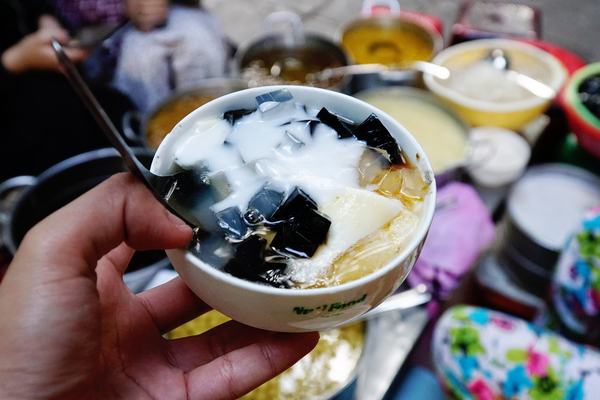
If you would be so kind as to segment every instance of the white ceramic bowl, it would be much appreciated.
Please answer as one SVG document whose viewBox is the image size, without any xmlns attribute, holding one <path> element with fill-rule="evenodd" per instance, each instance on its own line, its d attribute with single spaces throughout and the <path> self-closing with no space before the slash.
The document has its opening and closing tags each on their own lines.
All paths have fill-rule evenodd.
<svg viewBox="0 0 600 400">
<path fill-rule="evenodd" d="M 162 156 L 177 139 L 177 132 L 190 130 L 198 120 L 221 115 L 226 111 L 247 108 L 255 108 L 256 96 L 284 88 L 290 91 L 295 101 L 317 109 L 325 107 L 330 111 L 357 121 L 363 121 L 372 113 L 376 114 L 394 137 L 410 161 L 418 168 L 429 187 L 424 201 L 423 214 L 414 236 L 394 259 L 378 270 L 357 280 L 331 287 L 308 289 L 284 289 L 265 286 L 240 279 L 212 267 L 184 249 L 167 250 L 167 254 L 174 267 L 189 287 L 205 302 L 220 312 L 235 320 L 251 326 L 274 331 L 297 332 L 327 329 L 348 321 L 368 311 L 379 304 L 395 291 L 407 276 L 420 253 L 434 214 L 436 193 L 436 185 L 431 165 L 421 147 L 405 128 L 388 115 L 364 102 L 350 96 L 329 90 L 300 86 L 269 86 L 243 90 L 223 96 L 200 107 L 183 119 L 165 139 L 157 150 L 151 169 L 155 174 L 166 174 L 170 173 L 171 161 Z"/>
</svg>

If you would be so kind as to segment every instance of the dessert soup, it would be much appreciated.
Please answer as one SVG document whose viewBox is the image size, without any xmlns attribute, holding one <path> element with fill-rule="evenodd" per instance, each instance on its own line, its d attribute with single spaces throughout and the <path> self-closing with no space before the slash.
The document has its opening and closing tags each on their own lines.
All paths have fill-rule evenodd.
<svg viewBox="0 0 600 400">
<path fill-rule="evenodd" d="M 324 108 L 301 103 L 285 87 L 257 96 L 254 108 L 234 108 L 222 114 L 196 120 L 191 129 L 173 131 L 171 139 L 161 144 L 159 163 L 168 163 L 172 180 L 163 189 L 164 197 L 199 227 L 196 237 L 188 246 L 189 251 L 204 262 L 223 272 L 244 280 L 278 288 L 295 289 L 330 287 L 356 280 L 377 270 L 395 258 L 413 238 L 421 223 L 425 196 L 431 183 L 408 158 L 376 114 L 358 120 L 352 115 L 339 115 Z"/>
</svg>

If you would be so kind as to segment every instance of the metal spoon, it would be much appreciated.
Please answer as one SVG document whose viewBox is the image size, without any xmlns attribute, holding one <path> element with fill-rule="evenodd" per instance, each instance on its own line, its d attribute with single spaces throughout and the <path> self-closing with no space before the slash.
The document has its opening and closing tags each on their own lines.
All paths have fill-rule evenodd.
<svg viewBox="0 0 600 400">
<path fill-rule="evenodd" d="M 363 320 L 367 320 L 391 311 L 411 308 L 429 302 L 432 298 L 431 292 L 429 293 L 425 284 L 419 284 L 413 288 L 393 295 L 389 297 L 378 306 L 372 310 L 364 314 L 357 319 Z"/>
<path fill-rule="evenodd" d="M 387 66 L 382 64 L 357 64 L 333 68 L 329 68 L 318 72 L 307 74 L 306 82 L 317 82 L 347 75 L 355 75 L 377 73 L 384 75 L 392 75 L 396 73 L 408 71 L 418 71 L 430 74 L 440 79 L 445 79 L 449 78 L 450 74 L 449 70 L 445 67 L 425 61 L 415 61 L 411 62 L 405 62 L 391 66 Z"/>
<path fill-rule="evenodd" d="M 306 74 L 305 78 L 305 82 L 309 84 L 322 83 L 330 79 L 337 78 L 349 75 L 356 75 L 377 73 L 388 79 L 394 79 L 394 74 L 401 73 L 407 71 L 418 71 L 430 74 L 440 79 L 445 79 L 449 78 L 450 74 L 449 70 L 445 67 L 425 61 L 413 61 L 411 62 L 405 62 L 391 66 L 376 63 L 370 64 L 356 64 L 332 68 L 328 68 L 320 71 Z M 288 59 L 276 62 L 270 69 L 270 74 L 275 77 L 281 76 L 287 73 L 290 68 L 299 69 L 296 64 L 302 62 L 295 59 Z"/>
<path fill-rule="evenodd" d="M 556 95 L 556 91 L 547 85 L 537 80 L 516 71 L 510 69 L 510 60 L 502 49 L 494 49 L 487 53 L 484 59 L 490 63 L 496 70 L 504 71 L 507 79 L 516 83 L 536 96 L 547 99 L 553 99 Z"/>
<path fill-rule="evenodd" d="M 427 289 L 426 284 L 420 284 L 412 288 L 407 290 L 390 296 L 379 305 L 373 309 L 349 321 L 344 322 L 337 326 L 338 327 L 344 326 L 353 323 L 368 320 L 392 311 L 403 310 L 418 306 L 427 303 L 432 299 L 432 295 Z"/>
<path fill-rule="evenodd" d="M 52 44 L 58 58 L 62 71 L 96 120 L 112 144 L 117 150 L 125 162 L 130 172 L 146 185 L 156 196 L 159 201 L 172 213 L 179 217 L 193 228 L 197 228 L 197 225 L 184 216 L 186 210 L 169 203 L 165 198 L 169 190 L 173 185 L 177 178 L 177 174 L 169 176 L 159 176 L 152 173 L 139 161 L 131 149 L 122 137 L 77 70 L 72 62 L 63 50 L 62 46 L 56 39 L 52 38 Z"/>
</svg>

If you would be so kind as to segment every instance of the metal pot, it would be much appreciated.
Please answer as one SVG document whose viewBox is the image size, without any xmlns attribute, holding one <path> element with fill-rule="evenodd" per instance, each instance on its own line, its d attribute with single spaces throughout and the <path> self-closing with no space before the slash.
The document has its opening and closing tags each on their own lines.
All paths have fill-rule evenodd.
<svg viewBox="0 0 600 400">
<path fill-rule="evenodd" d="M 327 69 L 341 67 L 349 65 L 349 59 L 345 51 L 331 40 L 322 36 L 304 31 L 300 17 L 292 12 L 276 12 L 271 14 L 264 20 L 263 29 L 263 34 L 242 44 L 237 50 L 233 59 L 235 73 L 248 82 L 249 86 L 259 86 L 275 84 L 294 84 L 303 85 L 308 84 L 315 86 L 343 91 L 348 81 L 347 77 L 343 76 L 323 82 L 309 82 L 308 75 Z M 286 23 L 291 29 L 277 31 L 272 27 L 277 23 Z"/>
<path fill-rule="evenodd" d="M 14 255 L 25 234 L 36 224 L 50 214 L 68 203 L 106 179 L 116 173 L 127 171 L 127 168 L 115 149 L 107 148 L 81 154 L 66 160 L 50 168 L 34 179 L 28 179 L 27 185 L 18 196 L 11 208 L 6 214 L 6 219 L 3 231 L 4 243 L 9 252 Z M 124 276 L 124 281 L 132 291 L 137 292 L 142 290 L 158 270 L 170 266 L 169 260 L 163 250 L 151 250 L 136 252 Z M 145 164 L 150 164 L 153 155 L 145 149 L 135 149 L 136 156 Z"/>
<path fill-rule="evenodd" d="M 430 61 L 443 47 L 443 39 L 439 31 L 433 26 L 427 25 L 424 20 L 414 17 L 414 13 L 409 14 L 401 12 L 399 4 L 396 0 L 364 0 L 360 17 L 340 27 L 335 34 L 336 42 L 351 56 L 351 62 L 358 64 L 370 64 L 377 63 L 385 65 L 391 68 L 395 65 L 401 66 L 402 62 L 423 61 Z M 422 72 L 406 70 L 408 71 L 392 71 L 385 73 L 364 74 L 353 76 L 349 84 L 349 92 L 353 93 L 374 87 L 392 85 L 422 86 Z"/>
<path fill-rule="evenodd" d="M 201 84 L 175 92 L 160 103 L 146 115 L 135 112 L 129 112 L 124 115 L 122 121 L 124 133 L 127 139 L 136 145 L 145 147 L 154 151 L 167 134 L 171 131 L 180 120 L 192 111 L 204 104 L 223 95 L 247 88 L 247 83 L 240 79 L 228 78 L 213 78 L 204 80 Z"/>
<path fill-rule="evenodd" d="M 572 165 L 557 163 L 546 163 L 528 168 L 524 175 L 511 186 L 506 199 L 506 212 L 500 226 L 501 245 L 498 252 L 498 258 L 507 273 L 522 288 L 539 297 L 544 297 L 554 276 L 556 265 L 561 253 L 589 209 L 600 204 L 600 178 L 588 171 Z"/>
</svg>

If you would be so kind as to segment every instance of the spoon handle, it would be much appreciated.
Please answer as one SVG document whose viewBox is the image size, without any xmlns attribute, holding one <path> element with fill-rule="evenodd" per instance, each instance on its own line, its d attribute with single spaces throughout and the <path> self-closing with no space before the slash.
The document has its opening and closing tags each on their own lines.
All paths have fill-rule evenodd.
<svg viewBox="0 0 600 400">
<path fill-rule="evenodd" d="M 132 174 L 147 184 L 148 179 L 144 172 L 150 173 L 137 159 L 129 147 L 119 133 L 106 113 L 82 78 L 70 59 L 65 53 L 61 45 L 56 39 L 52 38 L 52 44 L 57 54 L 62 71 L 66 76 L 71 84 L 94 117 L 112 144 L 118 151 Z"/>
<path fill-rule="evenodd" d="M 192 223 L 170 204 L 165 199 L 161 194 L 157 192 L 157 186 L 169 181 L 169 177 L 164 177 L 158 176 L 150 172 L 137 158 L 120 134 L 79 73 L 70 59 L 65 53 L 59 42 L 54 38 L 52 38 L 52 45 L 58 57 L 59 63 L 63 72 L 84 103 L 92 114 L 111 143 L 121 156 L 130 172 L 149 188 L 155 196 L 171 213 L 177 216 L 193 228 L 197 227 Z"/>
<path fill-rule="evenodd" d="M 546 99 L 553 99 L 556 95 L 555 90 L 543 83 L 538 81 L 535 79 L 515 71 L 511 70 L 506 70 L 506 75 L 508 79 L 516 83 L 529 91 L 533 94 L 539 97 Z"/>
<path fill-rule="evenodd" d="M 345 66 L 326 69 L 318 72 L 306 75 L 310 80 L 319 80 L 328 79 L 348 75 L 357 75 L 378 73 L 384 76 L 393 76 L 398 73 L 403 73 L 407 71 L 418 71 L 430 74 L 440 79 L 447 79 L 450 74 L 449 70 L 445 67 L 428 62 L 420 61 L 411 61 L 409 62 L 403 62 L 389 67 L 382 64 L 353 64 Z"/>
<path fill-rule="evenodd" d="M 388 298 L 379 305 L 366 313 L 349 321 L 344 322 L 336 326 L 339 327 L 361 321 L 365 321 L 383 314 L 393 311 L 408 309 L 428 303 L 432 298 L 432 294 L 427 289 L 426 284 L 420 284 L 413 288 L 393 295 Z"/>
</svg>

